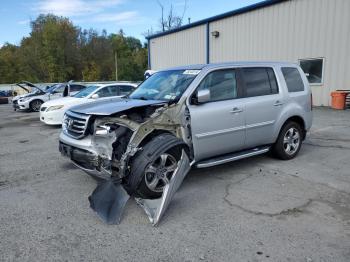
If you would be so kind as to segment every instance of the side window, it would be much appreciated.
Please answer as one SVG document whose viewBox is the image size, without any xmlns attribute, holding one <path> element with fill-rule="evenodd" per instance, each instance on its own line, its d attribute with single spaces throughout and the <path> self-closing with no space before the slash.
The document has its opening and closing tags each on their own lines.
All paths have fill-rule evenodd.
<svg viewBox="0 0 350 262">
<path fill-rule="evenodd" d="M 277 94 L 278 90 L 277 82 L 272 68 L 243 68 L 242 70 L 245 83 L 246 93 L 246 97 L 262 96 L 266 95 Z"/>
<path fill-rule="evenodd" d="M 299 72 L 297 68 L 289 67 L 283 67 L 281 69 L 286 82 L 287 86 L 289 92 L 296 92 L 303 91 L 304 89 L 304 85 L 301 77 Z"/>
<path fill-rule="evenodd" d="M 120 95 L 127 95 L 134 89 L 133 86 L 123 85 L 124 86 L 119 86 L 120 90 L 119 96 Z"/>
<path fill-rule="evenodd" d="M 209 73 L 203 80 L 200 84 L 197 90 L 201 90 L 210 89 L 210 102 L 232 99 L 237 98 L 237 88 L 236 73 L 234 69 L 228 69 L 226 70 L 220 70 Z"/>
<path fill-rule="evenodd" d="M 118 92 L 119 94 L 118 90 L 118 86 L 110 86 L 108 87 L 110 95 L 111 96 L 118 96 Z"/>
<path fill-rule="evenodd" d="M 85 86 L 79 85 L 70 85 L 70 91 L 73 92 L 77 92 L 85 88 Z"/>
<path fill-rule="evenodd" d="M 61 85 L 53 91 L 55 92 L 53 93 L 63 93 L 66 87 L 66 85 L 62 85 L 64 84 Z"/>
<path fill-rule="evenodd" d="M 106 87 L 105 87 L 96 92 L 96 93 L 100 98 L 102 97 L 106 97 L 111 96 L 110 93 L 109 88 L 108 90 L 108 86 Z"/>
</svg>

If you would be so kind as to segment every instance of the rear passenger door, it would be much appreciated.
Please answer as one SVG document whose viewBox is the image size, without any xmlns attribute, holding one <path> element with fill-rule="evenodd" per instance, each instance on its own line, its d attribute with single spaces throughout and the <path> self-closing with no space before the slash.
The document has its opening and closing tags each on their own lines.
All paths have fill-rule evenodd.
<svg viewBox="0 0 350 262">
<path fill-rule="evenodd" d="M 279 89 L 273 68 L 267 67 L 249 67 L 241 69 L 244 85 L 245 116 L 246 122 L 246 138 L 245 147 L 250 148 L 261 145 L 273 143 L 274 141 L 274 129 L 278 116 L 281 111 L 284 104 L 283 97 Z"/>
</svg>

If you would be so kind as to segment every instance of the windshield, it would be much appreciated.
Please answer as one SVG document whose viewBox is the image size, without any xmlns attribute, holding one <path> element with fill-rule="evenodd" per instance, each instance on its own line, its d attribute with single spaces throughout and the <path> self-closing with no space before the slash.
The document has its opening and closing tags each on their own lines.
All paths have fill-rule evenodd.
<svg viewBox="0 0 350 262">
<path fill-rule="evenodd" d="M 199 72 L 199 70 L 172 70 L 168 71 L 163 71 L 155 73 L 146 80 L 133 92 L 128 97 L 134 99 L 151 100 L 156 100 L 169 101 L 178 100 Z"/>
<path fill-rule="evenodd" d="M 92 93 L 98 88 L 100 87 L 98 86 L 89 86 L 85 88 L 76 94 L 75 93 L 74 97 L 79 98 L 84 98 L 86 97 Z"/>
<path fill-rule="evenodd" d="M 55 84 L 53 85 L 46 90 L 46 92 L 51 93 L 63 93 L 63 92 L 65 85 L 66 84 Z"/>
</svg>

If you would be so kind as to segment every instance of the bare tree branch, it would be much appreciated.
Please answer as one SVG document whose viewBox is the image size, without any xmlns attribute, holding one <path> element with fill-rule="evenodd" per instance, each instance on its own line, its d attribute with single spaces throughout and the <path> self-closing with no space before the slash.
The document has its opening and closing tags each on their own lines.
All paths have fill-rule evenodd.
<svg viewBox="0 0 350 262">
<path fill-rule="evenodd" d="M 174 12 L 174 8 L 173 4 L 171 4 L 168 12 L 165 18 L 165 15 L 164 17 L 165 8 L 163 4 L 162 4 L 160 0 L 156 0 L 161 9 L 160 28 L 162 32 L 173 29 L 179 27 L 183 24 L 183 20 L 188 6 L 188 0 L 185 0 L 184 5 L 181 16 L 177 15 L 175 11 Z"/>
</svg>

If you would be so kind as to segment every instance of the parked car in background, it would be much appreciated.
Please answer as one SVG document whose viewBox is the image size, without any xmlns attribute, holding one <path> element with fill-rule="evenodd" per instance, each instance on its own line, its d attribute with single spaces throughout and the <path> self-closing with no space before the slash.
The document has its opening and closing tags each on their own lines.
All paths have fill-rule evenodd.
<svg viewBox="0 0 350 262">
<path fill-rule="evenodd" d="M 74 95 L 75 96 L 61 98 L 53 100 L 48 101 L 42 104 L 40 111 L 40 120 L 46 124 L 51 125 L 61 125 L 63 118 L 64 114 L 67 110 L 73 106 L 78 105 L 89 103 L 100 99 L 104 99 L 112 97 L 122 97 L 127 95 L 137 87 L 137 84 L 132 83 L 120 82 L 110 84 L 97 84 L 91 85 L 82 90 Z"/>
<path fill-rule="evenodd" d="M 13 93 L 12 90 L 2 90 L 4 91 L 0 91 L 0 104 L 8 104 L 9 102 L 9 97 L 12 97 Z"/>
<path fill-rule="evenodd" d="M 122 195 L 128 194 L 137 197 L 140 204 L 149 215 L 152 223 L 156 223 L 192 165 L 201 168 L 209 167 L 265 153 L 271 151 L 277 157 L 284 160 L 292 159 L 297 155 L 312 123 L 312 99 L 311 92 L 306 76 L 298 65 L 290 63 L 268 62 L 240 62 L 179 67 L 158 72 L 146 80 L 125 99 L 117 99 L 78 106 L 66 111 L 59 140 L 59 148 L 62 154 L 69 157 L 74 164 L 91 175 L 119 182 L 119 186 L 114 189 Z M 146 199 L 162 198 L 156 205 Z M 96 211 L 100 208 L 93 204 Z"/>
<path fill-rule="evenodd" d="M 67 83 L 60 83 L 52 85 L 50 88 L 43 89 L 29 82 L 24 82 L 17 84 L 17 85 L 26 90 L 25 84 L 33 89 L 28 94 L 17 96 L 12 100 L 13 106 L 15 110 L 19 109 L 20 110 L 28 110 L 32 111 L 37 112 L 39 111 L 41 106 L 44 102 L 62 97 L 66 97 L 75 94 L 86 87 L 84 85 L 72 83 L 71 81 Z"/>
</svg>

